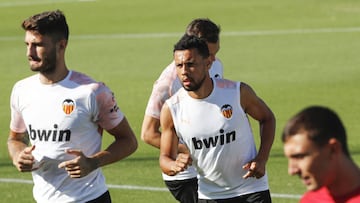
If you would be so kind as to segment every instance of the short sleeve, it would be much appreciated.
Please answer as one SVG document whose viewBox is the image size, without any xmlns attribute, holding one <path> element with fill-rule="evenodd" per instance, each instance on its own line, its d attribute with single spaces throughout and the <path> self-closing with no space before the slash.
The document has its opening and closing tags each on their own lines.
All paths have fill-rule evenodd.
<svg viewBox="0 0 360 203">
<path fill-rule="evenodd" d="M 124 117 L 123 113 L 120 109 L 117 103 L 113 92 L 106 86 L 102 83 L 98 83 L 99 85 L 98 89 L 96 91 L 94 96 L 95 98 L 95 106 L 94 108 L 98 110 L 96 111 L 95 112 L 95 122 L 97 122 L 103 129 L 108 130 L 109 130 L 115 127 L 121 122 Z"/>
<path fill-rule="evenodd" d="M 10 128 L 12 131 L 20 133 L 25 132 L 26 132 L 26 126 L 23 119 L 20 108 L 19 107 L 19 97 L 18 87 L 17 89 L 18 84 L 15 84 L 12 90 L 11 96 L 10 99 L 10 105 L 11 115 Z"/>
<path fill-rule="evenodd" d="M 167 66 L 156 81 L 153 86 L 152 92 L 149 99 L 145 112 L 145 116 L 146 115 L 159 119 L 160 115 L 161 109 L 166 100 L 172 96 L 173 92 L 176 92 L 179 88 L 178 86 L 174 87 L 174 81 L 175 83 L 177 77 L 176 74 L 176 70 L 175 63 L 173 62 Z"/>
</svg>

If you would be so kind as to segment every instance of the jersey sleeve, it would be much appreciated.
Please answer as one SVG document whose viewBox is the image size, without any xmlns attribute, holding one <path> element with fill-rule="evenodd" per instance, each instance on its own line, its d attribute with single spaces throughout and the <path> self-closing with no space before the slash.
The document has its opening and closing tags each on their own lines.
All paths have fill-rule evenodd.
<svg viewBox="0 0 360 203">
<path fill-rule="evenodd" d="M 17 91 L 18 87 L 17 89 L 18 84 L 15 84 L 15 85 L 13 88 L 10 99 L 11 120 L 10 123 L 10 129 L 15 132 L 21 133 L 26 132 L 26 126 L 20 111 L 19 104 L 19 98 L 18 96 L 19 92 Z"/>
<path fill-rule="evenodd" d="M 156 81 L 153 86 L 152 92 L 149 99 L 145 112 L 145 115 L 153 117 L 159 119 L 160 115 L 161 109 L 166 100 L 172 95 L 175 90 L 174 89 L 174 82 L 176 79 L 176 70 L 175 63 L 173 62 L 167 66 Z"/>
<path fill-rule="evenodd" d="M 120 109 L 117 103 L 113 92 L 106 86 L 102 83 L 98 83 L 98 87 L 94 95 L 94 99 L 93 109 L 95 109 L 94 115 L 95 121 L 95 122 L 99 124 L 103 129 L 108 130 L 109 130 L 115 127 L 121 122 L 124 117 L 123 113 Z"/>
</svg>

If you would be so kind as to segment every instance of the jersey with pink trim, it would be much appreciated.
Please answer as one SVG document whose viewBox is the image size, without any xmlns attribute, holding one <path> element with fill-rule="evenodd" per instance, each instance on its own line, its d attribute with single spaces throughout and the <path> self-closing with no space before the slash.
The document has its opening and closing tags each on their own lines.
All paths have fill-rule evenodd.
<svg viewBox="0 0 360 203">
<path fill-rule="evenodd" d="M 235 82 L 223 79 L 213 79 L 214 88 L 209 96 L 203 99 L 195 99 L 189 96 L 188 92 L 183 88 L 178 91 L 173 97 L 166 101 L 170 109 L 177 135 L 186 145 L 190 151 L 193 163 L 199 175 L 199 189 L 198 191 L 200 199 L 225 199 L 256 192 L 263 191 L 268 189 L 268 181 L 266 175 L 259 179 L 251 178 L 245 179 L 241 177 L 248 172 L 241 167 L 255 157 L 257 153 L 253 135 L 247 115 L 243 110 L 240 104 L 240 82 Z"/>
<path fill-rule="evenodd" d="M 177 76 L 175 63 L 174 61 L 168 65 L 163 71 L 155 83 L 149 100 L 146 109 L 145 114 L 152 117 L 159 119 L 160 115 L 161 109 L 166 100 L 176 93 L 182 86 L 180 81 Z M 196 177 L 197 175 L 196 171 L 195 171 L 194 167 L 188 167 L 188 169 L 174 176 L 167 176 L 166 174 L 162 174 L 164 180 L 182 180 Z M 209 72 L 210 76 L 214 78 L 223 78 L 223 67 L 221 62 L 218 58 L 213 62 Z"/>
<path fill-rule="evenodd" d="M 70 149 L 75 149 L 80 150 L 87 156 L 93 155 L 101 150 L 101 141 L 103 129 L 109 130 L 119 124 L 124 117 L 115 100 L 112 91 L 102 83 L 96 82 L 85 75 L 74 71 L 70 71 L 65 79 L 55 84 L 47 85 L 41 83 L 38 74 L 26 78 L 16 83 L 13 88 L 11 96 L 11 118 L 10 127 L 12 131 L 21 133 L 27 131 L 31 144 L 36 146 L 33 152 L 36 161 L 36 165 L 40 168 L 32 172 L 34 182 L 33 193 L 37 202 L 85 202 L 94 199 L 104 193 L 107 189 L 104 177 L 100 168 L 92 172 L 83 178 L 75 179 L 69 177 L 65 169 L 58 168 L 58 163 L 75 158 L 75 156 L 66 153 L 65 150 Z"/>
</svg>

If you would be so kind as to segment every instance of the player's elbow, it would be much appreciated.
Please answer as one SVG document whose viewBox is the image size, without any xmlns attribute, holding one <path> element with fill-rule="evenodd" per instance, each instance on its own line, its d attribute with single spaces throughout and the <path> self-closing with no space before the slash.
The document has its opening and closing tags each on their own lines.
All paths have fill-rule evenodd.
<svg viewBox="0 0 360 203">
<path fill-rule="evenodd" d="M 151 143 L 152 138 L 151 133 L 148 132 L 150 131 L 142 130 L 141 135 L 141 140 L 146 143 L 149 144 Z"/>
<path fill-rule="evenodd" d="M 146 137 L 145 132 L 141 131 L 141 140 L 145 142 L 146 144 L 147 142 L 147 141 Z"/>
<path fill-rule="evenodd" d="M 161 133 L 157 131 L 153 130 L 142 130 L 141 135 L 141 140 L 148 144 L 153 146 L 157 148 L 160 148 L 160 139 Z"/>
<path fill-rule="evenodd" d="M 138 148 L 138 142 L 135 136 L 134 136 L 131 143 L 131 147 L 130 150 L 131 154 L 135 152 Z"/>
<path fill-rule="evenodd" d="M 276 118 L 273 112 L 271 110 L 268 114 L 268 116 L 266 118 L 266 123 L 268 123 L 268 125 L 272 126 L 273 130 L 275 131 L 276 122 Z"/>
<path fill-rule="evenodd" d="M 145 116 L 143 122 L 141 130 L 141 140 L 148 144 L 153 146 L 159 148 L 160 144 L 160 139 L 161 133 L 159 129 L 160 127 L 160 120 L 156 118 L 149 116 Z"/>
</svg>

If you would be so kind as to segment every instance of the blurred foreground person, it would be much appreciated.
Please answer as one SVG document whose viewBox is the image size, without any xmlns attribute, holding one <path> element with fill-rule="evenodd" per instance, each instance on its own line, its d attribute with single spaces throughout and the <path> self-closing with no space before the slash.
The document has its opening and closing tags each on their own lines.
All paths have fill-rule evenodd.
<svg viewBox="0 0 360 203">
<path fill-rule="evenodd" d="M 351 158 L 348 148 L 345 129 L 338 115 L 329 108 L 318 106 L 311 106 L 301 111 L 288 121 L 283 131 L 282 140 L 284 144 L 284 151 L 285 155 L 288 159 L 288 171 L 290 175 L 298 175 L 308 190 L 301 199 L 301 203 L 360 203 L 360 171 L 358 167 Z"/>
</svg>

